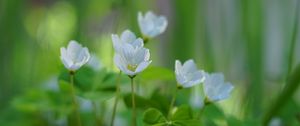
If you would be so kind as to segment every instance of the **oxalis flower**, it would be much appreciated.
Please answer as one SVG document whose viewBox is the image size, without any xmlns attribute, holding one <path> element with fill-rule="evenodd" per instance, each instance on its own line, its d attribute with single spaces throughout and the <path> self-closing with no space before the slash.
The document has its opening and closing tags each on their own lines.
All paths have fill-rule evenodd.
<svg viewBox="0 0 300 126">
<path fill-rule="evenodd" d="M 198 70 L 196 65 L 194 61 L 191 59 L 187 61 L 182 65 L 180 61 L 178 60 L 175 61 L 175 72 L 177 81 L 179 85 L 177 86 L 185 88 L 191 87 L 197 84 L 199 84 L 204 81 L 205 77 L 204 75 L 204 71 L 200 70 Z"/>
<path fill-rule="evenodd" d="M 88 48 L 84 47 L 83 47 L 75 41 L 73 40 L 71 40 L 68 45 L 67 48 L 62 47 L 60 50 L 61 51 L 61 55 L 60 57 L 64 65 L 67 69 L 71 71 L 75 71 L 79 69 L 80 67 L 88 62 L 90 57 L 90 52 L 89 54 Z"/>
<path fill-rule="evenodd" d="M 232 90 L 234 88 L 231 83 L 227 82 L 224 82 L 224 77 L 222 73 L 215 73 L 211 74 L 205 74 L 206 78 L 204 82 L 203 89 L 204 87 L 204 93 L 206 96 L 206 100 L 208 100 L 210 102 L 214 102 L 219 101 L 225 99 L 229 97 Z"/>
<path fill-rule="evenodd" d="M 156 16 L 153 12 L 149 11 L 143 16 L 141 12 L 138 13 L 138 23 L 141 31 L 145 38 L 149 37 L 152 38 L 160 34 L 165 31 L 166 28 L 168 23 L 166 17 L 162 16 Z"/>
<path fill-rule="evenodd" d="M 145 69 L 146 69 L 148 65 L 153 61 L 150 60 L 150 54 L 149 49 L 143 48 L 144 47 L 139 48 L 135 48 L 133 45 L 126 43 L 124 43 L 120 48 L 119 53 L 115 53 L 114 60 L 115 63 L 118 68 L 123 72 L 128 75 L 132 77 L 139 73 Z"/>
<path fill-rule="evenodd" d="M 121 48 L 124 43 L 125 43 L 129 44 L 135 48 L 139 48 L 144 46 L 143 40 L 140 38 L 136 38 L 135 34 L 129 30 L 125 30 L 121 35 L 120 38 L 118 35 L 114 34 L 112 34 L 112 38 L 113 46 L 116 52 L 119 53 L 120 53 Z"/>
</svg>

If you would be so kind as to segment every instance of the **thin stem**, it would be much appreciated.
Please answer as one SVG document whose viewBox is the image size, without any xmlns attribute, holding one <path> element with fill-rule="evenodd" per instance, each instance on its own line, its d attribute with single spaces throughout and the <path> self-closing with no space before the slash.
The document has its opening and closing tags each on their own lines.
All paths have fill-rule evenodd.
<svg viewBox="0 0 300 126">
<path fill-rule="evenodd" d="M 121 78 L 120 80 L 121 76 L 121 73 L 123 72 L 120 71 L 117 79 L 116 88 L 116 96 L 113 108 L 113 111 L 111 119 L 111 126 L 114 126 L 114 121 L 116 113 L 118 102 L 119 97 L 120 93 L 120 82 Z"/>
<path fill-rule="evenodd" d="M 136 114 L 135 103 L 134 88 L 134 77 L 130 77 L 131 79 L 131 83 L 132 97 L 132 126 L 136 126 Z"/>
<path fill-rule="evenodd" d="M 102 125 L 105 121 L 104 120 L 104 119 L 106 107 L 106 102 L 101 102 L 100 106 L 101 104 L 100 111 L 101 109 L 100 114 L 99 123 L 100 121 Z"/>
<path fill-rule="evenodd" d="M 80 114 L 78 110 L 79 106 L 76 100 L 75 90 L 74 85 L 74 74 L 72 71 L 70 74 L 71 91 L 73 104 L 74 106 L 74 111 L 76 118 L 76 119 L 78 126 L 81 126 Z"/>
<path fill-rule="evenodd" d="M 171 118 L 172 111 L 174 104 L 175 103 L 178 90 L 177 86 L 176 88 L 172 98 L 169 109 L 168 117 Z"/>
<path fill-rule="evenodd" d="M 202 110 L 201 108 L 198 114 L 196 119 L 201 119 L 202 114 L 203 115 L 205 107 L 206 107 L 205 103 L 202 108 Z"/>
<path fill-rule="evenodd" d="M 95 101 L 92 101 L 92 105 L 94 113 L 94 117 L 96 122 L 96 126 L 101 126 L 101 124 L 97 116 L 97 107 Z"/>
<path fill-rule="evenodd" d="M 291 42 L 289 55 L 288 64 L 288 68 L 287 75 L 288 77 L 290 73 L 293 66 L 294 56 L 294 54 L 296 42 L 298 31 L 299 14 L 300 8 L 300 0 L 297 0 L 296 4 L 295 19 L 293 27 L 293 30 Z"/>
</svg>

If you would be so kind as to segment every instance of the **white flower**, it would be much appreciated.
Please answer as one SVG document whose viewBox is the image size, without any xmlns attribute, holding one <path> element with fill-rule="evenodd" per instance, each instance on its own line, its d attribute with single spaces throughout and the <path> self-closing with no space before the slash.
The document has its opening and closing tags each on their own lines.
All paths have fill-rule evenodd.
<svg viewBox="0 0 300 126">
<path fill-rule="evenodd" d="M 165 30 L 167 26 L 167 21 L 166 17 L 162 16 L 156 16 L 153 12 L 149 11 L 143 16 L 141 12 L 138 13 L 138 21 L 140 29 L 142 33 L 145 37 L 149 37 L 152 38 L 160 34 L 165 31 Z"/>
<path fill-rule="evenodd" d="M 215 73 L 211 74 L 205 74 L 206 78 L 204 82 L 204 92 L 209 101 L 214 102 L 219 101 L 225 99 L 229 97 L 232 90 L 234 88 L 231 83 L 227 82 L 225 84 L 224 79 L 224 77 L 222 73 Z"/>
<path fill-rule="evenodd" d="M 148 59 L 150 59 L 150 54 L 149 49 L 143 48 L 136 48 L 130 44 L 124 43 L 121 47 L 119 51 L 120 51 L 119 53 L 115 53 L 114 60 L 114 61 L 116 65 L 121 71 L 130 76 L 133 76 L 139 73 L 145 69 L 152 61 Z"/>
<path fill-rule="evenodd" d="M 72 39 L 69 43 L 67 48 L 62 47 L 60 50 L 61 51 L 61 55 L 60 57 L 64 65 L 67 69 L 71 71 L 75 71 L 77 70 L 83 65 L 89 61 L 90 55 L 88 49 L 89 48 L 83 47 L 75 41 L 73 40 Z"/>
<path fill-rule="evenodd" d="M 114 34 L 112 34 L 112 38 L 113 46 L 115 50 L 115 51 L 119 53 L 120 51 L 121 46 L 122 48 L 122 44 L 126 43 L 131 45 L 135 48 L 139 48 L 144 46 L 143 40 L 140 38 L 136 38 L 135 34 L 133 33 L 129 30 L 125 30 L 121 35 L 120 38 L 118 35 Z"/>
<path fill-rule="evenodd" d="M 198 70 L 196 65 L 193 60 L 192 61 L 191 59 L 187 61 L 182 65 L 180 61 L 178 60 L 176 60 L 175 65 L 175 72 L 177 81 L 179 84 L 181 86 L 185 88 L 195 86 L 193 85 L 199 84 L 204 81 L 205 77 L 204 76 L 204 71 L 200 70 Z"/>
</svg>

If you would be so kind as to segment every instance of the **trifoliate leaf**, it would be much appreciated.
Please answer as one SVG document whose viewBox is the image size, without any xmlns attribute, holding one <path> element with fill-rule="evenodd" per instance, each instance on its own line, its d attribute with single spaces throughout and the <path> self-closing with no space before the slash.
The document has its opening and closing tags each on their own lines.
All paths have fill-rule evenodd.
<svg viewBox="0 0 300 126">
<path fill-rule="evenodd" d="M 143 115 L 143 121 L 145 124 L 152 125 L 156 124 L 157 125 L 161 124 L 165 124 L 166 120 L 167 121 L 166 119 L 160 111 L 154 108 L 150 108 L 146 110 Z"/>
</svg>

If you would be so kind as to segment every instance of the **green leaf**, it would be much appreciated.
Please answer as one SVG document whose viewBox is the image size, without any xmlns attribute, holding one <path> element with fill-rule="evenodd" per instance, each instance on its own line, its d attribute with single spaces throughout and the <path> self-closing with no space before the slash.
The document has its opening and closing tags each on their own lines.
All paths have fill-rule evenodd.
<svg viewBox="0 0 300 126">
<path fill-rule="evenodd" d="M 72 88 L 70 83 L 63 80 L 60 80 L 58 84 L 59 84 L 60 91 L 63 93 L 70 94 L 71 90 L 71 88 Z"/>
<path fill-rule="evenodd" d="M 150 100 L 154 101 L 158 104 L 159 108 L 158 109 L 165 115 L 167 115 L 169 110 L 170 103 L 171 101 L 164 95 L 161 94 L 161 92 L 160 94 L 158 90 L 155 90 L 152 95 L 150 99 Z"/>
<path fill-rule="evenodd" d="M 93 86 L 93 82 L 95 78 L 96 72 L 90 68 L 88 67 L 83 67 L 81 68 L 77 71 L 76 71 L 74 79 L 74 83 L 75 87 L 76 87 L 81 91 L 87 91 L 91 90 Z M 64 69 L 59 76 L 59 80 L 62 80 L 66 82 L 70 82 L 70 78 L 69 71 Z"/>
<path fill-rule="evenodd" d="M 174 72 L 173 71 L 166 68 L 160 67 L 150 67 L 148 68 L 139 75 L 144 80 L 150 81 L 153 80 L 159 80 L 170 81 L 175 80 Z"/>
<path fill-rule="evenodd" d="M 17 97 L 12 101 L 12 105 L 18 110 L 26 112 L 34 112 L 48 110 L 49 100 L 48 102 L 46 93 L 38 90 L 28 90 L 30 91 L 26 91 L 22 96 Z"/>
<path fill-rule="evenodd" d="M 227 124 L 230 126 L 241 126 L 242 124 L 242 122 L 234 117 L 233 116 L 229 116 L 228 118 L 227 116 Z"/>
<path fill-rule="evenodd" d="M 154 108 L 150 108 L 146 110 L 143 115 L 143 121 L 144 123 L 150 125 L 154 125 L 155 123 L 155 126 L 157 126 L 165 124 L 166 120 L 167 121 L 166 119 L 160 111 Z"/>
<path fill-rule="evenodd" d="M 156 108 L 160 109 L 158 108 L 160 108 L 159 104 L 155 101 L 146 99 L 146 98 L 140 96 L 135 94 L 134 97 L 135 95 L 135 102 L 136 108 L 140 108 L 143 109 L 151 107 Z M 132 106 L 132 98 L 131 94 L 126 94 L 125 96 L 124 94 L 124 99 L 125 105 L 129 108 L 133 107 Z"/>
<path fill-rule="evenodd" d="M 212 120 L 213 119 L 225 119 L 225 116 L 222 110 L 214 104 L 210 104 L 206 106 L 205 105 L 204 112 L 204 117 Z"/>
<path fill-rule="evenodd" d="M 225 125 L 222 123 L 226 123 L 226 118 L 223 112 L 219 107 L 212 103 L 209 104 L 204 107 L 203 113 L 201 117 L 202 117 L 205 125 L 213 125 L 211 126 Z"/>
<path fill-rule="evenodd" d="M 187 105 L 183 105 L 179 107 L 178 107 L 174 114 L 172 115 L 171 120 L 188 120 L 193 119 L 193 113 L 191 108 L 189 108 L 191 107 Z"/>
<path fill-rule="evenodd" d="M 66 94 L 56 91 L 52 91 L 36 88 L 28 90 L 27 90 L 22 94 L 13 99 L 12 103 L 11 103 L 14 108 L 20 111 L 27 112 L 41 112 L 50 111 L 57 112 L 57 114 L 66 114 L 70 112 L 72 108 L 71 106 L 70 108 L 71 98 L 70 99 L 69 95 L 64 95 Z"/>
<path fill-rule="evenodd" d="M 188 105 L 183 105 L 179 107 L 178 107 L 174 114 L 171 116 L 172 124 L 175 126 L 200 126 L 201 124 L 200 120 L 194 119 L 193 117 L 193 113 L 191 107 Z"/>
<path fill-rule="evenodd" d="M 94 82 L 97 78 L 96 77 L 96 72 L 92 69 L 89 67 L 82 67 L 82 68 L 78 70 L 75 74 L 75 78 L 74 76 L 75 81 L 74 85 L 80 89 L 82 91 L 88 91 L 92 89 L 94 84 Z"/>
<path fill-rule="evenodd" d="M 88 67 L 83 67 L 75 73 L 75 81 L 74 83 L 76 91 L 76 95 L 80 95 L 84 98 L 95 101 L 104 101 L 109 99 L 113 97 L 115 93 L 116 89 L 115 85 L 116 81 L 117 74 L 112 72 L 108 72 L 106 69 L 102 69 L 99 71 L 95 71 L 91 69 Z M 72 88 L 70 83 L 69 82 L 69 76 L 67 72 L 67 71 L 62 72 L 62 73 L 60 77 L 59 86 L 62 92 L 69 94 L 70 94 Z"/>
</svg>

